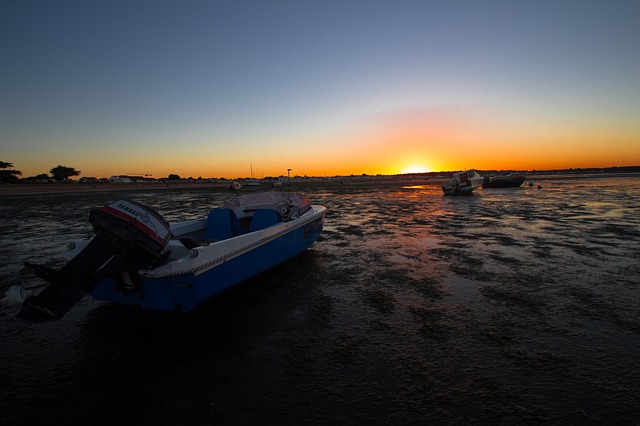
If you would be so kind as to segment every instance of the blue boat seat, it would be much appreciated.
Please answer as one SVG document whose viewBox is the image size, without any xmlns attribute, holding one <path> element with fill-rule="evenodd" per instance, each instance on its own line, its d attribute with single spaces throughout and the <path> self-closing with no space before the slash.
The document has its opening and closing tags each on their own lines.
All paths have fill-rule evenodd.
<svg viewBox="0 0 640 426">
<path fill-rule="evenodd" d="M 214 208 L 209 212 L 203 237 L 207 239 L 221 240 L 240 235 L 240 225 L 237 216 L 233 210 L 226 208 Z"/>
<path fill-rule="evenodd" d="M 253 214 L 253 215 L 250 227 L 250 232 L 252 232 L 266 228 L 274 225 L 282 221 L 282 217 L 278 211 L 269 209 L 257 209 Z"/>
</svg>

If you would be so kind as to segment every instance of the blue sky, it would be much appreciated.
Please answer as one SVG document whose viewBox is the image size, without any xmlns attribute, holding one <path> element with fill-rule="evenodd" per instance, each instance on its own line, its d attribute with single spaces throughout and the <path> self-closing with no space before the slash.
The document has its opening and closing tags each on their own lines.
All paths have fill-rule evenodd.
<svg viewBox="0 0 640 426">
<path fill-rule="evenodd" d="M 280 174 L 290 167 L 302 174 L 397 173 L 409 168 L 446 169 L 470 167 L 541 168 L 640 164 L 640 1 L 80 1 L 3 1 L 0 5 L 0 48 L 4 63 L 0 70 L 0 120 L 1 160 L 11 162 L 26 175 L 44 172 L 58 164 L 75 167 L 87 175 L 107 175 L 130 172 L 233 177 L 247 175 L 251 163 L 258 175 Z M 475 155 L 446 147 L 464 142 L 479 147 Z M 486 151 L 495 153 L 493 167 Z"/>
</svg>

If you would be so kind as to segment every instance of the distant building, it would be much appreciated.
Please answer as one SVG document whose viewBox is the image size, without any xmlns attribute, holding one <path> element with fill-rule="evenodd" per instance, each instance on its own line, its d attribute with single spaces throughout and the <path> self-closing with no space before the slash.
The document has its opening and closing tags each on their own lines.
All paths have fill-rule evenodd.
<svg viewBox="0 0 640 426">
<path fill-rule="evenodd" d="M 129 177 L 119 176 L 112 176 L 107 180 L 112 183 L 131 183 L 133 182 Z"/>
</svg>

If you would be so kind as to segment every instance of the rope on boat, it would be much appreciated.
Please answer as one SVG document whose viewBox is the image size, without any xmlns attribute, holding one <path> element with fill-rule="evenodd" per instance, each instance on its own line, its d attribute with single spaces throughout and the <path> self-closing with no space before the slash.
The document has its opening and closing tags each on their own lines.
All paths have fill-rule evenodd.
<svg viewBox="0 0 640 426">
<path fill-rule="evenodd" d="M 170 271 L 158 274 L 148 270 L 141 273 L 141 276 L 149 278 L 168 278 L 180 275 L 193 274 L 197 274 L 220 264 L 254 248 L 264 244 L 298 228 L 306 224 L 306 223 L 292 229 L 285 229 L 268 237 L 264 237 L 245 246 L 225 254 L 206 263 L 194 267 L 187 270 L 182 270 Z"/>
</svg>

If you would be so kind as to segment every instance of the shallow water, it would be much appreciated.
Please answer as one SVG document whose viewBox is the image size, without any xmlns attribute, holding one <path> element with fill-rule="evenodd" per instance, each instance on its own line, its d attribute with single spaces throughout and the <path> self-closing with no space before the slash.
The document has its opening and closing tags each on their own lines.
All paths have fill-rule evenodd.
<svg viewBox="0 0 640 426">
<path fill-rule="evenodd" d="M 591 179 L 537 181 L 543 188 L 481 189 L 467 197 L 444 197 L 437 185 L 361 187 L 348 185 L 306 190 L 313 203 L 327 205 L 326 227 L 320 240 L 302 255 L 185 316 L 142 312 L 85 298 L 59 322 L 33 325 L 13 319 L 20 306 L 0 306 L 0 414 L 8 422 L 89 421 L 93 423 L 174 422 L 247 424 L 360 423 L 581 423 L 637 424 L 640 409 L 640 178 L 597 178 Z M 60 256 L 63 243 L 89 235 L 88 210 L 122 197 L 120 193 L 3 197 L 0 209 L 0 292 L 16 284 L 37 293 L 44 284 L 23 270 L 25 259 L 57 268 L 64 264 Z M 195 211 L 221 204 L 232 195 L 208 190 L 168 190 L 128 193 L 126 197 L 153 206 L 171 222 L 195 217 Z"/>
</svg>

